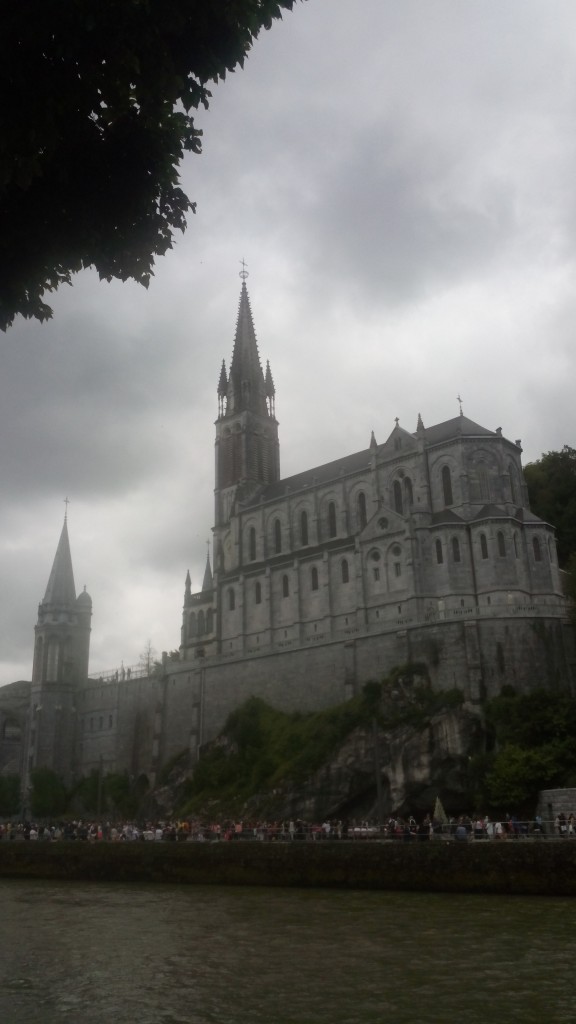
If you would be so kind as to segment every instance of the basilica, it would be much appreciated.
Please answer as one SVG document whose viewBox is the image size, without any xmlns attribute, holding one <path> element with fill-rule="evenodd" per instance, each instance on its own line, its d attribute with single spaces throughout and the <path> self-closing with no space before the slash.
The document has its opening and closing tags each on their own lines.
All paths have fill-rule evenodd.
<svg viewBox="0 0 576 1024">
<path fill-rule="evenodd" d="M 467 701 L 478 704 L 508 684 L 521 691 L 538 686 L 570 686 L 574 667 L 553 528 L 530 511 L 522 469 L 520 443 L 461 414 L 431 426 L 416 412 L 412 433 L 396 423 L 380 444 L 372 434 L 365 449 L 283 479 L 281 472 L 275 386 L 269 362 L 263 370 L 244 273 L 230 367 L 222 363 L 217 392 L 215 495 L 212 557 L 208 556 L 202 589 L 194 594 L 186 575 L 178 658 L 165 656 L 152 673 L 116 671 L 94 679 L 88 672 L 92 603 L 86 591 L 76 596 L 66 519 L 36 626 L 32 680 L 0 690 L 0 771 L 16 771 L 25 779 L 35 766 L 47 765 L 69 780 L 95 769 L 145 775 L 153 785 L 162 766 L 185 749 L 195 758 L 202 745 L 216 737 L 233 709 L 253 694 L 284 710 L 314 711 L 349 699 L 368 681 L 382 679 L 393 667 L 417 663 L 433 689 L 461 688 Z"/>
</svg>

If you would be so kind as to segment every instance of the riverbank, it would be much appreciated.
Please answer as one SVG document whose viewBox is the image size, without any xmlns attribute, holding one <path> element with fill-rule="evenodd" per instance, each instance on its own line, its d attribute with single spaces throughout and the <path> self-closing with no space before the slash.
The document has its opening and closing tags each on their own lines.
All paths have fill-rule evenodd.
<svg viewBox="0 0 576 1024">
<path fill-rule="evenodd" d="M 349 843 L 345 842 L 287 843 L 234 842 L 206 843 L 62 843 L 0 842 L 0 877 L 11 878 L 121 882 L 270 886 L 438 892 L 576 896 L 576 842 L 564 841 L 533 842 L 520 840 L 500 843 L 476 842 L 461 844 L 452 842 L 402 843 Z"/>
</svg>

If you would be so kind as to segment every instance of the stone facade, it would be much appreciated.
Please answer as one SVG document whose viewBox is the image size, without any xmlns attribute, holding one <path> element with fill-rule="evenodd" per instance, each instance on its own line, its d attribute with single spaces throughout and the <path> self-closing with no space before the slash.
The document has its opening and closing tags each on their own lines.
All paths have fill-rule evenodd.
<svg viewBox="0 0 576 1024">
<path fill-rule="evenodd" d="M 148 775 L 153 782 L 160 767 L 185 748 L 193 753 L 218 734 L 231 710 L 254 694 L 285 710 L 316 710 L 349 698 L 370 679 L 381 679 L 394 665 L 424 662 L 434 688 L 461 687 L 470 703 L 496 695 L 505 682 L 523 691 L 540 685 L 570 686 L 574 670 L 553 529 L 530 511 L 522 470 L 520 445 L 462 415 L 427 428 L 419 414 L 413 433 L 396 423 L 381 445 L 372 435 L 367 449 L 282 480 L 274 387 L 269 365 L 262 371 L 246 284 L 243 280 L 230 373 L 223 362 L 217 391 L 215 512 L 212 561 L 209 556 L 201 592 L 192 593 L 189 573 L 186 579 L 178 661 L 164 657 L 162 670 L 151 676 L 121 671 L 96 679 L 88 677 L 89 595 L 75 595 L 66 524 L 36 628 L 36 653 L 22 753 L 22 774 L 43 763 L 69 778 L 98 769 Z M 13 748 L 16 725 L 8 728 Z M 0 733 L 0 768 L 5 739 Z"/>
</svg>

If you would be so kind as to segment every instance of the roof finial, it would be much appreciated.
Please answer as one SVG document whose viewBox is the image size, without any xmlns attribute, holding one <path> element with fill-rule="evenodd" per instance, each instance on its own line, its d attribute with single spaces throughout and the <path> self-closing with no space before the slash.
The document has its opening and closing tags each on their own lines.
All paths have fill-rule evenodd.
<svg viewBox="0 0 576 1024">
<path fill-rule="evenodd" d="M 396 427 L 397 428 L 399 424 L 399 417 L 395 417 L 395 421 Z"/>
<path fill-rule="evenodd" d="M 65 510 L 65 515 L 64 520 L 66 524 L 67 520 L 68 505 L 70 502 L 70 498 L 69 500 L 67 496 L 63 501 L 64 502 L 66 507 Z"/>
<path fill-rule="evenodd" d="M 459 402 L 460 410 L 460 416 L 464 415 L 463 414 L 462 405 L 462 401 L 463 401 L 460 395 L 459 393 L 456 400 Z"/>
<path fill-rule="evenodd" d="M 247 266 L 246 261 L 245 263 L 244 257 L 240 262 L 242 266 L 242 269 L 239 275 L 242 280 L 245 281 L 249 275 L 249 273 L 246 268 Z"/>
</svg>

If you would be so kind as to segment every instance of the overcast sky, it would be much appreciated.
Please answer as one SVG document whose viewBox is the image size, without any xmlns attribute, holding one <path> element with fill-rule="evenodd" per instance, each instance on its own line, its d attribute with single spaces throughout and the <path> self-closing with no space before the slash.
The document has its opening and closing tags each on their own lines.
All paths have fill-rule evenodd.
<svg viewBox="0 0 576 1024">
<path fill-rule="evenodd" d="M 53 298 L 54 318 L 47 326 L 19 320 L 0 341 L 0 685 L 31 675 L 34 626 L 61 530 L 66 495 L 70 498 L 68 521 L 77 592 L 86 586 L 93 599 L 91 672 L 136 664 L 148 640 L 158 652 L 178 648 L 186 569 L 200 589 L 213 517 L 214 425 L 221 360 L 230 361 L 240 289 L 240 259 L 247 259 L 248 283 L 262 363 L 269 359 L 275 382 L 283 477 L 367 447 L 372 429 L 382 443 L 398 418 L 413 431 L 420 412 L 426 427 L 457 415 L 459 393 L 466 416 L 523 444 L 525 463 L 565 444 L 574 445 L 576 275 L 576 4 L 565 0 L 307 0 L 261 36 L 244 68 L 214 88 L 211 109 L 198 117 L 205 134 L 203 156 L 188 156 L 181 171 L 184 188 L 199 207 L 173 251 L 160 262 L 148 293 L 135 284 L 105 284 L 87 271 Z"/>
</svg>

